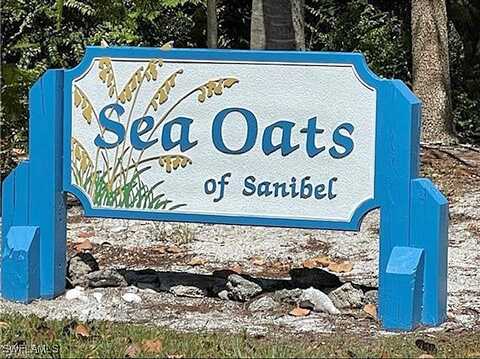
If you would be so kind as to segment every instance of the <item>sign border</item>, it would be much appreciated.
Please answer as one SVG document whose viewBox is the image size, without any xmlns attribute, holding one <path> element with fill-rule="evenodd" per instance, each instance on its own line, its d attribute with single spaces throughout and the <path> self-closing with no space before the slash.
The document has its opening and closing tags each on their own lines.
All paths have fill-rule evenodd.
<svg viewBox="0 0 480 359">
<path fill-rule="evenodd" d="M 201 223 L 283 227 L 336 230 L 358 231 L 364 216 L 372 210 L 380 206 L 376 195 L 383 190 L 382 183 L 377 180 L 379 168 L 378 163 L 378 155 L 380 151 L 378 138 L 382 135 L 379 131 L 379 123 L 386 108 L 384 97 L 384 80 L 377 76 L 368 68 L 364 56 L 359 53 L 314 52 L 264 51 L 236 50 L 180 49 L 164 50 L 156 48 L 124 47 L 87 47 L 84 57 L 78 66 L 65 71 L 64 81 L 64 116 L 63 149 L 63 190 L 72 194 L 79 199 L 84 209 L 85 216 L 94 217 Z M 90 67 L 93 60 L 100 57 L 104 57 L 128 59 L 159 58 L 166 60 L 188 60 L 205 61 L 303 63 L 320 64 L 352 65 L 357 76 L 362 83 L 376 90 L 376 114 L 374 176 L 374 197 L 363 202 L 357 207 L 349 221 L 321 220 L 302 218 L 292 218 L 261 216 L 200 214 L 172 212 L 150 211 L 130 209 L 98 208 L 93 207 L 87 196 L 71 182 L 71 150 L 72 116 L 71 112 L 72 100 L 71 86 L 73 81 Z"/>
</svg>

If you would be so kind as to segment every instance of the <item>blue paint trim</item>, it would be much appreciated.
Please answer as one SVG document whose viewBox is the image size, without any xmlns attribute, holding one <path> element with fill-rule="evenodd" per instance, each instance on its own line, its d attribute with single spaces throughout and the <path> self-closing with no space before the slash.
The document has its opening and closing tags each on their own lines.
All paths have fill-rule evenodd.
<svg viewBox="0 0 480 359">
<path fill-rule="evenodd" d="M 2 269 L 3 275 L 2 296 L 7 299 L 27 303 L 38 297 L 40 293 L 40 276 L 39 263 L 40 259 L 39 236 L 39 228 L 34 226 L 12 226 L 7 233 L 2 254 Z"/>
<path fill-rule="evenodd" d="M 388 263 L 385 276 L 386 280 L 384 291 L 388 293 L 386 305 L 391 309 L 392 315 L 385 316 L 382 322 L 383 326 L 387 329 L 396 330 L 412 330 L 420 324 L 422 313 L 422 302 L 423 280 L 425 265 L 424 250 L 419 248 L 405 247 L 393 247 Z"/>
<path fill-rule="evenodd" d="M 385 84 L 391 81 L 381 79 L 368 68 L 364 56 L 359 53 L 268 51 L 191 49 L 174 49 L 166 51 L 155 48 L 123 47 L 88 47 L 82 61 L 77 67 L 65 71 L 64 84 L 65 91 L 64 96 L 64 141 L 63 187 L 64 191 L 73 194 L 81 201 L 86 216 L 99 217 L 137 219 L 186 222 L 267 226 L 358 231 L 364 216 L 370 211 L 379 207 L 379 202 L 373 198 L 363 203 L 357 208 L 349 222 L 333 221 L 323 221 L 300 218 L 274 218 L 267 216 L 246 216 L 195 214 L 144 211 L 134 210 L 121 210 L 92 208 L 91 204 L 80 189 L 73 184 L 71 178 L 71 122 L 72 95 L 69 90 L 72 86 L 72 81 L 88 69 L 93 59 L 100 57 L 121 58 L 161 58 L 165 60 L 183 60 L 216 61 L 310 63 L 339 64 L 353 65 L 360 79 L 369 86 L 377 89 L 377 124 L 379 121 L 379 115 L 387 110 L 387 106 L 384 101 L 379 100 L 385 91 Z M 375 193 L 382 192 L 383 186 L 382 182 L 375 181 Z M 377 138 L 380 136 L 377 125 Z M 376 173 L 381 170 L 376 166 Z"/>
<path fill-rule="evenodd" d="M 425 264 L 422 319 L 422 323 L 426 325 L 438 325 L 446 320 L 447 310 L 447 289 L 448 267 L 448 201 L 429 179 L 416 179 L 412 181 L 412 190 L 415 201 L 412 202 L 411 213 L 412 222 L 411 225 L 411 236 L 412 246 L 425 249 Z"/>
</svg>

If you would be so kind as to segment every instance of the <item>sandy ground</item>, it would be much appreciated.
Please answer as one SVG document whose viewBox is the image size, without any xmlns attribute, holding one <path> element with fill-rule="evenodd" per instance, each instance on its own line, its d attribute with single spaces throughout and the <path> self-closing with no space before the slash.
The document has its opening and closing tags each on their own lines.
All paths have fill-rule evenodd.
<svg viewBox="0 0 480 359">
<path fill-rule="evenodd" d="M 257 278 L 273 278 L 288 281 L 288 270 L 301 267 L 304 260 L 315 256 L 324 255 L 336 260 L 348 260 L 353 263 L 353 271 L 340 274 L 341 280 L 366 287 L 377 287 L 378 243 L 378 211 L 366 215 L 360 232 L 345 232 L 218 225 L 201 225 L 84 218 L 80 207 L 74 206 L 69 209 L 68 238 L 71 253 L 75 242 L 86 236 L 93 245 L 92 252 L 102 268 L 153 269 L 164 275 L 179 275 L 179 284 L 188 284 L 204 278 L 198 274 L 210 275 L 215 270 L 233 269 Z M 284 303 L 274 310 L 263 312 L 253 312 L 248 309 L 249 303 L 242 303 L 211 297 L 192 298 L 175 296 L 169 293 L 133 287 L 86 289 L 82 298 L 69 300 L 64 295 L 50 301 L 36 301 L 27 305 L 0 300 L 0 312 L 32 313 L 47 318 L 75 317 L 84 320 L 100 319 L 154 324 L 180 330 L 218 330 L 235 332 L 244 330 L 255 335 L 265 335 L 272 331 L 289 333 L 308 332 L 348 332 L 383 333 L 377 322 L 360 309 L 342 311 L 341 315 L 313 313 L 305 317 L 292 317 L 288 313 L 294 306 Z M 424 149 L 423 173 L 434 179 L 447 194 L 450 202 L 448 308 L 448 321 L 439 328 L 422 330 L 449 330 L 453 328 L 470 330 L 480 325 L 480 194 L 480 152 L 459 150 L 454 153 L 461 161 L 434 149 Z M 135 292 L 142 299 L 140 303 L 127 303 L 121 296 L 127 292 Z M 192 259 L 200 260 L 201 265 L 192 265 Z"/>
</svg>

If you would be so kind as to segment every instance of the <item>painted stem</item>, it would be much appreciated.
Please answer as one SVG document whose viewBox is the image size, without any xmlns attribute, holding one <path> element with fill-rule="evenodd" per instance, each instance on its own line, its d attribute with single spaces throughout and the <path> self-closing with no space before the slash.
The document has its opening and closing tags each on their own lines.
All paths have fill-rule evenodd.
<svg viewBox="0 0 480 359">
<path fill-rule="evenodd" d="M 145 74 L 147 70 L 143 71 L 143 65 L 138 69 L 143 72 L 141 80 L 136 89 L 130 108 L 129 114 L 127 120 L 126 127 L 126 133 L 128 133 L 132 115 L 138 95 L 138 94 L 143 83 L 145 78 Z M 113 170 L 112 179 L 112 184 L 118 177 L 116 173 L 119 167 L 121 167 L 121 171 L 124 175 L 124 184 L 127 178 L 125 172 L 129 169 L 124 169 L 123 164 L 123 154 L 121 158 L 117 163 L 118 149 L 117 145 L 117 150 L 115 156 L 115 162 L 114 160 L 115 165 Z M 126 141 L 124 141 L 122 145 L 122 155 L 125 148 Z M 127 163 L 127 167 L 129 165 L 130 159 Z"/>
<path fill-rule="evenodd" d="M 201 87 L 197 87 L 189 92 L 178 100 L 177 101 L 162 117 L 155 126 L 148 137 L 147 140 L 148 141 L 150 140 L 158 128 L 178 105 L 186 99 L 197 91 L 199 91 Z M 143 149 L 140 153 L 138 159 L 135 166 L 135 171 L 133 172 L 136 172 L 138 168 L 138 164 L 140 163 L 145 150 Z M 133 150 L 133 146 L 130 152 L 130 158 Z M 148 107 L 145 113 L 145 115 L 148 109 Z"/>
</svg>

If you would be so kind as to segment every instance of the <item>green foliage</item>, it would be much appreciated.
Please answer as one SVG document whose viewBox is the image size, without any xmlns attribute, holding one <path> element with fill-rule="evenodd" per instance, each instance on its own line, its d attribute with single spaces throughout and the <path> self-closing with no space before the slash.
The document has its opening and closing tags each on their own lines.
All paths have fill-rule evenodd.
<svg viewBox="0 0 480 359">
<path fill-rule="evenodd" d="M 409 47 L 406 45 L 408 38 L 402 26 L 402 21 L 390 12 L 382 11 L 370 4 L 365 0 L 342 1 L 334 0 L 306 0 L 306 43 L 308 49 L 319 51 L 357 51 L 363 53 L 373 71 L 382 76 L 388 78 L 395 77 L 410 82 L 410 74 L 408 60 Z"/>
<path fill-rule="evenodd" d="M 307 48 L 320 51 L 358 51 L 364 53 L 372 70 L 383 77 L 390 78 L 395 77 L 411 85 L 411 42 L 409 5 L 400 1 L 378 0 L 306 0 L 306 30 Z M 480 51 L 480 33 L 477 28 L 480 21 L 480 2 L 473 0 L 448 0 L 448 16 L 451 22 L 449 34 L 450 68 L 452 92 L 452 119 L 457 134 L 462 141 L 480 143 Z"/>
<path fill-rule="evenodd" d="M 28 90 L 41 74 L 49 68 L 71 68 L 79 63 L 87 45 L 99 45 L 103 39 L 112 45 L 149 46 L 157 47 L 173 39 L 177 47 L 189 47 L 198 46 L 194 39 L 199 38 L 193 19 L 197 11 L 202 11 L 201 0 L 178 1 L 176 6 L 172 1 L 124 0 L 3 0 L 1 9 L 2 33 L 1 104 L 1 136 L 0 179 L 11 169 L 11 148 L 16 147 L 26 147 L 28 124 Z"/>
<path fill-rule="evenodd" d="M 452 101 L 453 119 L 457 135 L 464 141 L 468 141 L 480 143 L 480 80 L 479 82 L 480 71 L 479 67 L 470 66 L 466 58 L 464 45 L 454 25 L 450 23 L 449 36 L 449 44 L 450 66 L 452 90 Z"/>
<path fill-rule="evenodd" d="M 217 0 L 218 6 L 219 47 L 225 48 L 244 49 L 250 49 L 250 32 L 251 10 L 252 0 Z"/>
<path fill-rule="evenodd" d="M 451 71 L 453 117 L 456 133 L 463 141 L 480 143 L 480 32 L 477 27 L 480 22 L 480 2 L 475 0 L 449 0 L 447 4 L 448 15 L 450 20 L 449 35 L 450 67 Z"/>
</svg>

